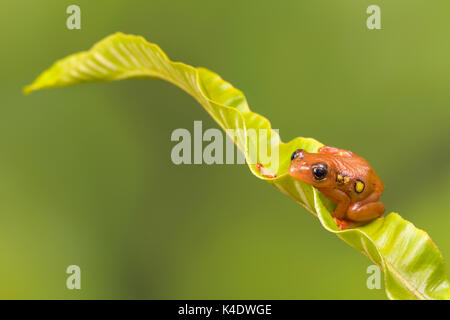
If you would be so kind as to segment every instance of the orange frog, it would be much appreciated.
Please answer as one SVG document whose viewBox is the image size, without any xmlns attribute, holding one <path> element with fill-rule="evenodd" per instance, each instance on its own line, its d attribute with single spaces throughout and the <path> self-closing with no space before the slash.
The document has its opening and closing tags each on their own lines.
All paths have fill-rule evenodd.
<svg viewBox="0 0 450 320">
<path fill-rule="evenodd" d="M 378 176 L 366 160 L 349 151 L 326 146 L 322 146 L 317 153 L 309 153 L 301 149 L 297 150 L 292 154 L 289 172 L 291 176 L 316 188 L 324 195 L 337 205 L 332 215 L 338 227 L 342 230 L 364 224 L 381 216 L 385 210 L 385 206 L 378 201 L 385 187 Z"/>
</svg>

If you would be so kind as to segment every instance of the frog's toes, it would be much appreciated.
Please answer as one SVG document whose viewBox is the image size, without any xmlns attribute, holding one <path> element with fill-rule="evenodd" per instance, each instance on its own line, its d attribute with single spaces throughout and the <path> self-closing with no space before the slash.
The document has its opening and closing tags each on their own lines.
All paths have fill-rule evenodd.
<svg viewBox="0 0 450 320">
<path fill-rule="evenodd" d="M 346 220 L 337 218 L 334 218 L 334 220 L 336 224 L 339 228 L 341 230 L 345 230 L 349 228 L 350 227 L 350 223 Z"/>
</svg>

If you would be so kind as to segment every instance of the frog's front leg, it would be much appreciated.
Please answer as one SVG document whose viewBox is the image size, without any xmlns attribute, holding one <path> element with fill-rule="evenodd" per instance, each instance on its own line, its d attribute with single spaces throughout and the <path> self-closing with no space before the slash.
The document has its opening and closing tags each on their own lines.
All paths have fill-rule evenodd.
<svg viewBox="0 0 450 320">
<path fill-rule="evenodd" d="M 323 194 L 333 202 L 337 204 L 336 208 L 335 209 L 331 214 L 334 218 L 340 219 L 344 219 L 350 205 L 351 201 L 350 197 L 344 192 L 338 189 L 324 189 L 320 190 Z"/>
</svg>

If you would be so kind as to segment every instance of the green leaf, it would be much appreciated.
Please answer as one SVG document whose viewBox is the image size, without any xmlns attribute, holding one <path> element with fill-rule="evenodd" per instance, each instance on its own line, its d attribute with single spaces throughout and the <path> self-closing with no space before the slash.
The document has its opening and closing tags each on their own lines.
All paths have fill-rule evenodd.
<svg viewBox="0 0 450 320">
<path fill-rule="evenodd" d="M 250 110 L 244 94 L 222 79 L 216 74 L 204 68 L 195 68 L 182 63 L 170 61 L 164 52 L 156 44 L 148 43 L 143 37 L 118 33 L 106 38 L 95 45 L 91 50 L 71 55 L 57 62 L 50 68 L 44 72 L 30 85 L 23 90 L 27 93 L 44 88 L 62 87 L 80 83 L 99 81 L 109 81 L 132 78 L 159 78 L 170 82 L 179 87 L 195 98 L 224 130 L 237 129 L 238 134 L 231 137 L 246 157 L 251 172 L 257 177 L 266 181 L 317 216 L 325 229 L 332 232 L 366 256 L 385 272 L 385 287 L 388 297 L 392 299 L 450 299 L 450 286 L 447 277 L 443 257 L 427 233 L 419 229 L 395 213 L 391 213 L 362 227 L 342 231 L 338 229 L 327 208 L 333 208 L 333 204 L 311 186 L 294 179 L 287 172 L 292 151 L 301 148 L 309 152 L 315 152 L 323 145 L 314 139 L 299 137 L 287 143 L 280 142 L 277 132 L 272 130 L 269 121 L 262 116 Z M 265 144 L 279 148 L 279 164 L 274 172 L 277 178 L 268 178 L 262 175 L 255 165 L 261 160 L 258 155 L 256 161 L 251 157 L 249 148 L 255 144 L 259 148 Z M 266 141 L 254 141 L 249 131 L 253 130 L 266 129 L 268 133 Z M 270 157 L 266 166 L 270 168 L 274 158 Z"/>
</svg>

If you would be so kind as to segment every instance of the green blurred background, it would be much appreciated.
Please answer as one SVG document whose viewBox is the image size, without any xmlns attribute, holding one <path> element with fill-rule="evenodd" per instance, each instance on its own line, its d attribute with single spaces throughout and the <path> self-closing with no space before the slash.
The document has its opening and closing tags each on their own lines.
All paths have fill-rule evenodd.
<svg viewBox="0 0 450 320">
<path fill-rule="evenodd" d="M 58 58 L 87 48 L 107 35 L 117 31 L 138 34 L 160 45 L 172 59 L 211 69 L 245 92 L 251 108 L 269 118 L 286 141 L 297 136 L 313 137 L 326 144 L 350 149 L 369 159 L 387 186 L 383 199 L 388 211 L 395 211 L 429 233 L 449 261 L 450 251 L 448 196 L 450 192 L 450 24 L 449 1 L 319 1 L 106 1 L 31 1 L 2 1 L 0 24 L 2 30 L 0 136 L 0 298 L 104 298 L 195 299 L 199 298 L 312 299 L 385 299 L 384 290 L 369 290 L 366 286 L 368 260 L 332 234 L 325 231 L 311 214 L 277 191 L 253 176 L 245 165 L 175 165 L 170 161 L 171 133 L 176 128 L 193 128 L 193 120 L 202 120 L 204 129 L 218 126 L 191 97 L 170 84 L 157 80 L 137 80 L 86 85 L 22 95 L 21 89 Z M 66 290 L 66 268 L 73 263 L 82 267 L 82 290 Z M 382 30 L 369 31 L 366 27 L 366 9 L 371 3 L 381 6 Z M 66 6 L 77 3 L 81 8 L 82 30 L 66 29 Z"/>
</svg>

